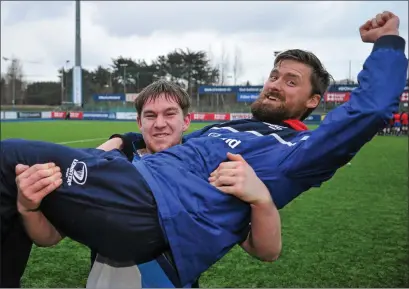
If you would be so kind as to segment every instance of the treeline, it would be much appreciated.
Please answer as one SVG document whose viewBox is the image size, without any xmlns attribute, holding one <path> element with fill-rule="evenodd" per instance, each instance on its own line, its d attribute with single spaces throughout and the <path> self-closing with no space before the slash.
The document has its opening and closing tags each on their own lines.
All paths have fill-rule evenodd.
<svg viewBox="0 0 409 289">
<path fill-rule="evenodd" d="M 93 70 L 82 69 L 83 99 L 85 103 L 92 102 L 92 95 L 99 93 L 136 93 L 155 80 L 163 78 L 176 82 L 187 90 L 194 97 L 199 85 L 212 85 L 225 83 L 227 76 L 227 69 L 228 63 L 223 63 L 212 65 L 207 53 L 203 51 L 192 51 L 188 49 L 177 49 L 165 55 L 160 55 L 153 61 L 149 63 L 144 60 L 136 60 L 120 56 L 112 59 L 112 63 L 107 67 L 99 66 Z M 67 69 L 62 68 L 57 72 L 61 81 L 57 82 L 47 81 L 39 81 L 31 83 L 25 83 L 22 65 L 18 59 L 14 59 L 11 63 L 7 73 L 1 77 L 1 103 L 11 105 L 14 98 L 16 104 L 45 105 L 58 105 L 62 103 L 72 101 L 73 68 Z M 240 60 L 237 54 L 232 65 L 234 76 L 228 76 L 237 79 L 239 72 Z"/>
</svg>

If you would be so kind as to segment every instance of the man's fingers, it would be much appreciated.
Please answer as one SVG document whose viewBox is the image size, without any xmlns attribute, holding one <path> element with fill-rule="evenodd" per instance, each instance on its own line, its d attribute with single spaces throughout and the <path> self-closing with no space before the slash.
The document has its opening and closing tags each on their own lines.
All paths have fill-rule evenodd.
<svg viewBox="0 0 409 289">
<path fill-rule="evenodd" d="M 239 154 L 235 154 L 228 152 L 227 154 L 227 158 L 232 161 L 240 161 L 245 162 L 244 158 Z"/>
<path fill-rule="evenodd" d="M 366 23 L 361 26 L 359 30 L 362 32 L 367 31 L 369 31 L 371 29 L 372 25 L 372 21 L 370 20 L 369 19 Z"/>
<path fill-rule="evenodd" d="M 231 186 L 237 183 L 237 179 L 235 177 L 225 176 L 220 176 L 213 182 L 216 187 L 223 186 Z"/>
<path fill-rule="evenodd" d="M 237 161 L 230 161 L 228 162 L 224 162 L 219 165 L 218 170 L 225 169 L 232 169 L 237 168 L 237 166 L 241 165 L 241 162 Z"/>
<path fill-rule="evenodd" d="M 373 17 L 372 21 L 371 26 L 372 24 L 372 28 L 379 28 L 379 26 L 375 17 L 374 19 Z"/>
<path fill-rule="evenodd" d="M 55 174 L 60 173 L 61 169 L 59 167 L 55 166 L 54 167 L 46 169 L 39 170 L 35 172 L 31 175 L 27 177 L 26 184 L 27 185 L 31 185 L 49 177 L 53 176 Z"/>
<path fill-rule="evenodd" d="M 40 179 L 28 188 L 33 194 L 38 194 L 45 188 L 46 188 L 52 184 L 57 181 L 62 180 L 62 176 L 61 172 L 57 172 L 55 173 L 49 177 Z"/>
<path fill-rule="evenodd" d="M 37 164 L 32 166 L 20 175 L 21 178 L 27 178 L 32 175 L 36 172 L 40 170 L 44 170 L 54 168 L 56 165 L 53 163 L 46 163 L 44 164 Z"/>
<path fill-rule="evenodd" d="M 58 179 L 49 184 L 49 185 L 38 192 L 38 196 L 41 201 L 45 196 L 46 196 L 57 189 L 62 183 L 62 178 Z"/>
<path fill-rule="evenodd" d="M 28 165 L 18 164 L 15 169 L 16 174 L 17 176 L 21 174 L 29 168 L 29 166 Z"/>
<path fill-rule="evenodd" d="M 384 25 L 388 19 L 389 19 L 387 15 L 384 15 L 383 13 L 381 14 L 377 14 L 375 18 L 378 26 L 380 27 Z M 383 17 L 386 17 L 386 20 L 383 19 Z"/>
<path fill-rule="evenodd" d="M 238 170 L 236 169 L 220 169 L 216 174 L 216 176 L 235 176 L 239 174 Z"/>
</svg>

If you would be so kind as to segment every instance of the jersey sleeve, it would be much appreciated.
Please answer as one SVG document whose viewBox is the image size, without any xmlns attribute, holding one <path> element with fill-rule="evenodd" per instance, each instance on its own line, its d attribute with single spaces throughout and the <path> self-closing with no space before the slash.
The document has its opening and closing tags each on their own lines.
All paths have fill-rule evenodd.
<svg viewBox="0 0 409 289">
<path fill-rule="evenodd" d="M 144 142 L 142 134 L 133 132 L 127 132 L 129 133 L 119 134 L 115 134 L 111 135 L 109 139 L 116 138 L 121 138 L 123 142 L 123 146 L 121 150 L 126 156 L 129 161 L 132 161 L 135 152 L 139 149 L 145 148 L 145 142 Z"/>
<path fill-rule="evenodd" d="M 332 177 L 336 170 L 349 162 L 360 149 L 377 134 L 378 130 L 388 123 L 394 111 L 398 110 L 400 96 L 405 88 L 408 61 L 404 53 L 405 45 L 405 40 L 398 36 L 384 36 L 377 40 L 370 55 L 366 60 L 362 70 L 357 77 L 359 85 L 351 94 L 350 100 L 327 114 L 320 126 L 308 134 L 300 135 L 299 140 L 291 149 L 282 165 L 282 170 L 290 179 L 297 180 L 307 186 L 317 186 Z"/>
</svg>

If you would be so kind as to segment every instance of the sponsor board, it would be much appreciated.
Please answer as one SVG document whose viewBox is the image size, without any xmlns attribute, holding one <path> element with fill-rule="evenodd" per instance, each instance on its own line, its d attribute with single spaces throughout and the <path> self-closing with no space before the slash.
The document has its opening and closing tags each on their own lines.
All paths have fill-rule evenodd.
<svg viewBox="0 0 409 289">
<path fill-rule="evenodd" d="M 66 112 L 64 111 L 54 111 L 51 113 L 51 117 L 54 119 L 64 119 L 66 116 Z"/>
<path fill-rule="evenodd" d="M 244 93 L 238 93 L 237 96 L 237 102 L 253 102 L 258 99 L 259 95 L 259 93 L 251 92 L 246 92 Z"/>
<path fill-rule="evenodd" d="M 136 120 L 137 116 L 137 113 L 135 112 L 117 112 L 116 114 L 116 118 L 119 120 Z"/>
<path fill-rule="evenodd" d="M 17 119 L 17 112 L 11 111 L 8 111 L 4 112 L 4 119 Z"/>
<path fill-rule="evenodd" d="M 50 111 L 45 111 L 47 112 L 42 112 L 41 114 L 41 118 L 45 119 L 49 119 L 52 118 L 52 112 Z"/>
<path fill-rule="evenodd" d="M 116 113 L 112 112 L 83 112 L 83 119 L 90 119 L 88 120 L 97 119 L 116 119 Z"/>
<path fill-rule="evenodd" d="M 326 92 L 324 95 L 324 100 L 327 102 L 345 102 L 349 100 L 350 96 L 350 92 Z"/>
<path fill-rule="evenodd" d="M 198 90 L 199 95 L 200 94 L 229 94 L 248 93 L 254 93 L 259 94 L 263 87 L 264 86 L 200 86 Z"/>
<path fill-rule="evenodd" d="M 94 101 L 125 101 L 125 95 L 123 94 L 94 94 L 93 97 Z"/>
<path fill-rule="evenodd" d="M 230 114 L 228 113 L 191 113 L 190 116 L 191 121 L 226 121 L 230 120 Z"/>
<path fill-rule="evenodd" d="M 18 118 L 41 118 L 41 112 L 18 112 L 17 115 Z"/>
<path fill-rule="evenodd" d="M 230 120 L 249 119 L 252 118 L 252 114 L 250 113 L 231 113 L 230 116 Z"/>
</svg>

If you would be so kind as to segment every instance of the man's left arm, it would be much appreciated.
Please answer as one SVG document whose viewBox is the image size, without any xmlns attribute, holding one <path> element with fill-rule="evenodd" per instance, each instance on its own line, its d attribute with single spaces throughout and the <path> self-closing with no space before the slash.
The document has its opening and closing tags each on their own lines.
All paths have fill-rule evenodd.
<svg viewBox="0 0 409 289">
<path fill-rule="evenodd" d="M 249 254 L 263 261 L 271 262 L 277 260 L 280 254 L 282 246 L 281 235 L 281 222 L 279 212 L 272 199 L 269 191 L 262 181 L 258 178 L 254 171 L 241 156 L 228 153 L 227 157 L 230 161 L 222 163 L 219 166 L 211 175 L 209 179 L 210 183 L 223 192 L 234 196 L 249 204 L 251 208 L 251 225 L 250 232 L 245 241 L 240 244 L 243 249 Z"/>
<path fill-rule="evenodd" d="M 281 233 L 281 223 L 279 212 L 272 200 L 264 203 L 255 204 L 251 204 L 251 222 L 250 231 L 246 239 L 240 246 L 250 255 L 257 258 L 261 261 L 272 262 L 277 260 L 280 254 L 282 246 Z M 267 195 L 270 195 L 266 187 Z"/>
</svg>

